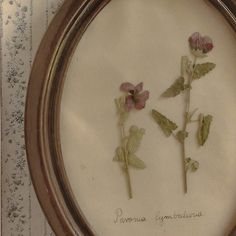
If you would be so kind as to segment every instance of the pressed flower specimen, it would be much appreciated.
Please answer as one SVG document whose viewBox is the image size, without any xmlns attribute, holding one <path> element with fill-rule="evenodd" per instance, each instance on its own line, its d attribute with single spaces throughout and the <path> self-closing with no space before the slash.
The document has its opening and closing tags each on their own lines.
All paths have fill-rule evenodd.
<svg viewBox="0 0 236 236">
<path fill-rule="evenodd" d="M 130 200 L 133 196 L 131 183 L 130 172 L 129 166 L 138 169 L 145 169 L 146 167 L 145 163 L 141 159 L 137 157 L 136 153 L 141 143 L 144 133 L 145 135 L 145 130 L 134 125 L 130 126 L 128 133 L 126 133 L 125 124 L 128 118 L 131 111 L 134 110 L 140 110 L 144 108 L 147 101 L 149 97 L 149 91 L 143 91 L 143 83 L 139 83 L 136 87 L 132 84 L 127 82 L 120 85 L 120 90 L 126 94 L 114 100 L 117 108 L 117 111 L 119 118 L 118 124 L 120 132 L 121 138 L 121 142 L 120 146 L 116 149 L 115 156 L 113 160 L 120 163 L 125 174 L 126 174 L 129 196 Z"/>
<path fill-rule="evenodd" d="M 140 110 L 144 108 L 147 100 L 149 97 L 149 92 L 147 91 L 142 92 L 143 88 L 143 83 L 140 83 L 136 86 L 135 86 L 130 83 L 123 83 L 120 88 L 121 91 L 128 93 L 128 94 L 125 99 L 125 107 L 128 112 L 134 108 L 138 110 Z"/>
<path fill-rule="evenodd" d="M 203 146 L 204 145 L 208 137 L 210 130 L 211 123 L 214 118 L 210 115 L 199 114 L 197 119 L 193 117 L 197 114 L 198 109 L 191 109 L 191 91 L 193 88 L 193 83 L 201 78 L 211 71 L 215 68 L 215 64 L 208 62 L 202 63 L 198 63 L 198 60 L 207 57 L 208 53 L 213 49 L 213 43 L 211 38 L 207 36 L 201 36 L 201 33 L 196 32 L 189 37 L 189 44 L 191 52 L 193 58 L 193 62 L 188 56 L 183 56 L 181 62 L 181 76 L 161 95 L 167 98 L 171 97 L 175 97 L 182 93 L 185 97 L 185 110 L 183 118 L 183 127 L 178 130 L 178 125 L 177 125 L 166 117 L 157 111 L 152 109 L 152 115 L 154 119 L 161 128 L 164 133 L 167 137 L 172 136 L 178 140 L 181 145 L 182 149 L 183 177 L 184 183 L 184 192 L 187 193 L 187 174 L 190 172 L 194 172 L 198 170 L 199 166 L 199 162 L 193 159 L 187 155 L 186 150 L 186 140 L 189 136 L 188 126 L 192 123 L 197 122 L 198 124 L 198 133 L 197 137 L 199 146 Z"/>
</svg>

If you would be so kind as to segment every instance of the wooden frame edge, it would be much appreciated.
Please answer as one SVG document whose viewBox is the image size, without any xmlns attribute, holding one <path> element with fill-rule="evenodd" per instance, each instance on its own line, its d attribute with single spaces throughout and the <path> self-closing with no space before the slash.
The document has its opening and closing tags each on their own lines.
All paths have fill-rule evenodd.
<svg viewBox="0 0 236 236">
<path fill-rule="evenodd" d="M 50 100 L 55 93 L 52 94 L 49 87 L 54 85 L 51 80 L 51 67 L 58 55 L 60 48 L 66 39 L 67 41 L 68 33 L 76 23 L 80 25 L 80 30 L 77 36 L 81 37 L 83 33 L 93 19 L 99 12 L 110 0 L 66 0 L 62 7 L 51 24 L 41 43 L 34 62 L 28 88 L 25 116 L 25 132 L 28 162 L 33 183 L 42 208 L 50 223 L 56 235 L 81 235 L 91 236 L 95 235 L 88 223 L 84 218 L 79 208 L 73 215 L 68 209 L 72 210 L 74 206 L 71 202 L 65 202 L 65 193 L 58 184 L 58 180 L 55 174 L 55 167 L 52 162 L 51 153 L 49 146 L 48 131 L 52 128 L 47 125 L 52 124 L 52 120 L 48 115 L 48 109 L 50 105 Z M 62 67 L 63 71 L 62 74 L 66 72 L 66 67 Z M 59 112 L 57 106 L 55 112 Z M 56 37 L 57 42 L 54 41 Z M 56 124 L 59 125 L 57 120 Z"/>
</svg>

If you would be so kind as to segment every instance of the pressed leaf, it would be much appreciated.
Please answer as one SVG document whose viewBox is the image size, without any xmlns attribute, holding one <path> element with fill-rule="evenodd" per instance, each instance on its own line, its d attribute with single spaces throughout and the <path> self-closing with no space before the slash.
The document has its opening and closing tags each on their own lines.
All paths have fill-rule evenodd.
<svg viewBox="0 0 236 236">
<path fill-rule="evenodd" d="M 135 155 L 133 154 L 129 154 L 128 157 L 128 161 L 129 165 L 135 168 L 140 169 L 145 169 L 146 167 L 145 163 Z"/>
<path fill-rule="evenodd" d="M 194 69 L 193 75 L 193 79 L 199 79 L 214 69 L 217 66 L 213 63 L 207 62 L 208 63 L 198 64 L 196 65 Z"/>
<path fill-rule="evenodd" d="M 122 147 L 118 147 L 116 150 L 115 155 L 113 159 L 113 161 L 124 162 L 125 161 L 124 152 Z"/>
<path fill-rule="evenodd" d="M 209 135 L 211 122 L 212 122 L 213 118 L 211 115 L 203 116 L 205 115 L 201 114 L 200 113 L 199 124 L 198 139 L 199 145 L 203 146 L 205 143 Z"/>
<path fill-rule="evenodd" d="M 132 154 L 129 154 L 127 158 L 128 158 L 128 164 L 133 167 L 139 169 L 145 169 L 146 167 L 145 163 L 134 154 L 130 153 Z M 120 147 L 119 146 L 116 150 L 116 154 L 114 158 L 113 157 L 113 161 L 121 162 L 125 162 L 125 158 L 124 156 L 123 149 Z"/>
<path fill-rule="evenodd" d="M 192 74 L 192 72 L 193 68 L 192 63 L 187 56 L 182 56 L 181 61 L 181 76 L 184 77 L 186 73 L 188 74 Z"/>
<path fill-rule="evenodd" d="M 130 131 L 130 132 L 127 143 L 127 149 L 129 153 L 135 153 L 138 149 L 140 145 L 144 134 L 145 134 L 145 130 L 141 128 L 140 130 L 139 128 L 135 126 L 131 126 Z"/>
<path fill-rule="evenodd" d="M 184 90 L 191 89 L 192 89 L 191 85 L 187 84 L 184 85 Z"/>
<path fill-rule="evenodd" d="M 184 131 L 178 131 L 176 135 L 177 138 L 181 143 L 185 141 L 184 140 L 188 137 L 188 132 Z"/>
<path fill-rule="evenodd" d="M 187 171 L 196 172 L 199 168 L 199 162 L 196 161 L 191 159 L 192 158 L 187 158 L 185 161 L 185 170 Z"/>
<path fill-rule="evenodd" d="M 199 166 L 200 166 L 198 161 L 194 161 L 192 164 L 191 168 L 192 172 L 196 172 L 199 168 Z"/>
<path fill-rule="evenodd" d="M 168 137 L 171 135 L 173 131 L 177 129 L 178 127 L 175 123 L 171 121 L 163 115 L 157 111 L 156 110 L 152 110 L 152 115 L 154 119 L 161 128 L 165 135 Z"/>
<path fill-rule="evenodd" d="M 164 97 L 174 97 L 178 95 L 186 88 L 184 84 L 184 77 L 180 77 L 161 95 Z"/>
<path fill-rule="evenodd" d="M 117 111 L 119 115 L 119 125 L 123 125 L 124 123 L 127 119 L 129 115 L 129 112 L 126 111 L 125 106 L 125 97 L 123 96 L 117 99 L 115 99 L 115 103 L 117 108 Z"/>
<path fill-rule="evenodd" d="M 186 73 L 187 65 L 189 60 L 187 56 L 182 56 L 181 61 L 181 74 L 183 78 L 185 74 Z"/>
</svg>

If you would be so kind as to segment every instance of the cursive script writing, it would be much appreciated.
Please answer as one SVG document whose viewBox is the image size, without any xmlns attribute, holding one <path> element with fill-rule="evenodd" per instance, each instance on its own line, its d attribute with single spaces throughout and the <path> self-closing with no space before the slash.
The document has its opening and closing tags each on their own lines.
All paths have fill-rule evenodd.
<svg viewBox="0 0 236 236">
<path fill-rule="evenodd" d="M 149 221 L 153 221 L 158 223 L 161 226 L 165 225 L 163 224 L 169 221 L 184 220 L 195 219 L 203 217 L 204 215 L 202 211 L 189 211 L 185 210 L 181 212 L 178 212 L 174 211 L 173 213 L 167 214 L 161 214 L 161 212 L 159 210 L 157 213 L 154 217 L 148 216 L 131 216 L 125 215 L 123 209 L 121 208 L 117 208 L 115 211 L 115 216 L 114 221 L 113 219 L 114 224 L 125 224 L 140 223 L 144 223 Z"/>
<path fill-rule="evenodd" d="M 123 210 L 120 208 L 119 208 L 115 210 L 115 218 L 114 223 L 117 224 L 135 223 L 143 223 L 147 221 L 146 217 L 142 216 L 137 216 L 133 217 L 129 216 L 124 216 Z"/>
<path fill-rule="evenodd" d="M 177 213 L 175 212 L 171 214 L 166 215 L 162 215 L 160 214 L 162 213 L 158 212 L 155 218 L 156 221 L 160 223 L 160 225 L 163 225 L 165 221 L 170 220 L 179 220 L 190 219 L 203 217 L 204 215 L 201 211 L 189 212 L 185 210 L 186 211 L 180 212 L 182 213 Z"/>
</svg>

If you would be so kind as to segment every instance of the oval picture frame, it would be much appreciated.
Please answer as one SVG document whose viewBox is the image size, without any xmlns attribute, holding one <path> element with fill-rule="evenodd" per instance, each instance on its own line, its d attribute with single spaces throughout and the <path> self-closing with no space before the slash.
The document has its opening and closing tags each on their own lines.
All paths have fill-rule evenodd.
<svg viewBox="0 0 236 236">
<path fill-rule="evenodd" d="M 66 0 L 50 25 L 41 43 L 34 62 L 29 82 L 25 115 L 25 128 L 27 155 L 32 179 L 38 198 L 46 216 L 56 235 L 76 235 L 95 236 L 89 222 L 87 222 L 84 215 L 75 199 L 67 177 L 63 162 L 63 158 L 61 150 L 59 123 L 60 105 L 65 76 L 72 55 L 83 34 L 91 22 L 96 16 L 111 0 Z M 208 2 L 216 7 L 225 17 L 236 32 L 236 0 L 209 0 Z"/>
</svg>

